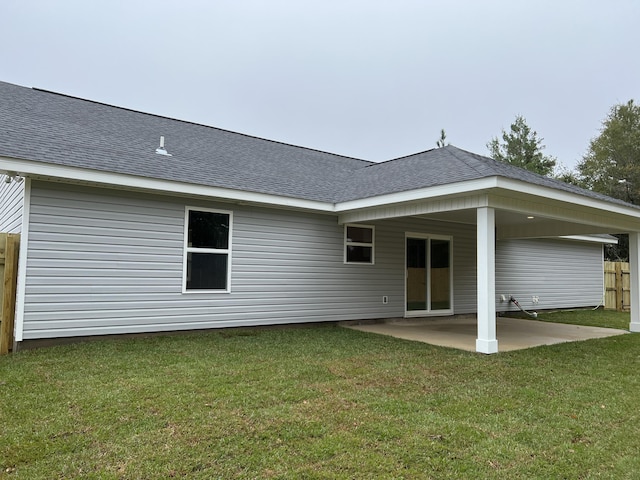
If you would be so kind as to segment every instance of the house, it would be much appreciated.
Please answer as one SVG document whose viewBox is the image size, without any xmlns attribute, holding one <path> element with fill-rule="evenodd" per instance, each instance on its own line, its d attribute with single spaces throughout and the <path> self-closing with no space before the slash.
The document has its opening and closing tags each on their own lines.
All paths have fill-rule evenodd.
<svg viewBox="0 0 640 480">
<path fill-rule="evenodd" d="M 602 300 L 602 233 L 630 233 L 632 283 L 632 331 L 640 331 L 640 291 L 639 286 L 640 208 L 450 146 L 377 164 L 30 88 L 0 82 L 0 217 L 0 231 L 21 232 L 15 339 L 17 344 L 38 339 L 289 323 L 477 313 L 477 351 L 489 354 L 498 351 L 495 312 L 514 308 L 502 296 L 516 296 L 524 307 L 554 308 L 596 305 Z"/>
</svg>

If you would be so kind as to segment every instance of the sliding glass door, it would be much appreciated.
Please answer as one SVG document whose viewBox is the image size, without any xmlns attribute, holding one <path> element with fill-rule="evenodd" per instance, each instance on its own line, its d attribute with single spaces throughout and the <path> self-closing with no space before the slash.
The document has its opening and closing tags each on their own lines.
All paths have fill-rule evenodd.
<svg viewBox="0 0 640 480">
<path fill-rule="evenodd" d="M 453 314 L 452 298 L 451 250 L 451 238 L 445 237 L 411 234 L 406 237 L 406 310 L 407 316 L 416 316 L 428 314 Z"/>
</svg>

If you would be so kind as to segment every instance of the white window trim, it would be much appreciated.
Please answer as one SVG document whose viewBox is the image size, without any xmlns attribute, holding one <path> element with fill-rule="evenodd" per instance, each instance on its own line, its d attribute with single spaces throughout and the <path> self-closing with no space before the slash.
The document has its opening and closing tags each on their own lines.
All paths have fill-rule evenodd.
<svg viewBox="0 0 640 480">
<path fill-rule="evenodd" d="M 453 252 L 454 247 L 453 242 L 453 236 L 430 234 L 411 232 L 405 232 L 405 267 L 404 298 L 405 318 L 432 316 L 445 316 L 454 314 L 454 272 L 453 261 L 454 257 Z M 408 238 L 417 238 L 427 240 L 444 240 L 449 241 L 450 247 L 449 255 L 450 269 L 450 274 L 449 283 L 451 308 L 442 310 L 421 310 L 411 311 L 407 310 L 407 284 L 406 280 L 408 272 L 406 267 L 407 259 L 407 249 L 406 247 Z M 427 251 L 427 256 L 426 260 L 430 265 L 431 257 L 430 247 Z M 427 269 L 428 273 L 428 282 L 431 282 L 429 269 Z M 428 303 L 430 304 L 430 296 L 428 290 L 429 299 Z"/>
<path fill-rule="evenodd" d="M 375 265 L 375 225 L 353 224 L 345 224 L 344 227 L 343 263 L 350 265 Z M 358 246 L 371 247 L 371 262 L 366 263 L 364 262 L 351 262 L 347 261 L 347 246 Z M 372 239 L 371 243 L 357 242 L 348 241 L 347 232 L 348 227 L 367 228 L 371 230 L 372 235 Z"/>
<path fill-rule="evenodd" d="M 232 251 L 233 225 L 233 212 L 231 211 L 207 208 L 202 207 L 186 206 L 185 208 L 183 242 L 183 265 L 182 294 L 215 293 L 231 293 Z M 229 215 L 228 249 L 223 249 L 188 247 L 188 238 L 189 216 L 189 211 L 198 211 L 216 213 Z M 227 254 L 227 270 L 226 289 L 187 289 L 187 254 L 192 252 L 199 253 L 208 253 Z"/>
</svg>

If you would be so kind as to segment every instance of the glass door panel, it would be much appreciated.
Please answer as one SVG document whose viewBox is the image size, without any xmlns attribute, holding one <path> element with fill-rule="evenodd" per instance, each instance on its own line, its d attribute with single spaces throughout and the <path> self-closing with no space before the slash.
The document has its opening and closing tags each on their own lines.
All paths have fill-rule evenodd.
<svg viewBox="0 0 640 480">
<path fill-rule="evenodd" d="M 448 310 L 451 308 L 450 273 L 450 242 L 446 240 L 430 239 L 430 299 L 431 301 L 430 310 Z"/>
<path fill-rule="evenodd" d="M 449 239 L 430 238 L 426 236 L 422 238 L 406 237 L 406 311 L 414 314 L 444 312 L 452 312 L 451 265 L 451 243 Z"/>
<path fill-rule="evenodd" d="M 427 282 L 427 268 L 426 249 L 427 239 L 407 238 L 406 251 L 407 274 L 406 277 L 406 304 L 407 311 L 420 311 L 427 310 L 427 292 L 426 288 Z"/>
</svg>

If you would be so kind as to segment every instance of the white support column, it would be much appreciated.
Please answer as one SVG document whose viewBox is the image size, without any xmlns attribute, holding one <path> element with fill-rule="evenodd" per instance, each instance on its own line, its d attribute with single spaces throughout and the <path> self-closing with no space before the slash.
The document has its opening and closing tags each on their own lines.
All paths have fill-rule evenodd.
<svg viewBox="0 0 640 480">
<path fill-rule="evenodd" d="M 496 353 L 498 349 L 498 343 L 496 335 L 495 281 L 495 210 L 490 207 L 478 207 L 477 212 L 477 329 L 476 351 L 487 354 Z"/>
<path fill-rule="evenodd" d="M 630 273 L 630 291 L 631 309 L 630 332 L 640 332 L 640 233 L 635 232 L 633 233 L 629 233 L 629 251 Z"/>
</svg>

